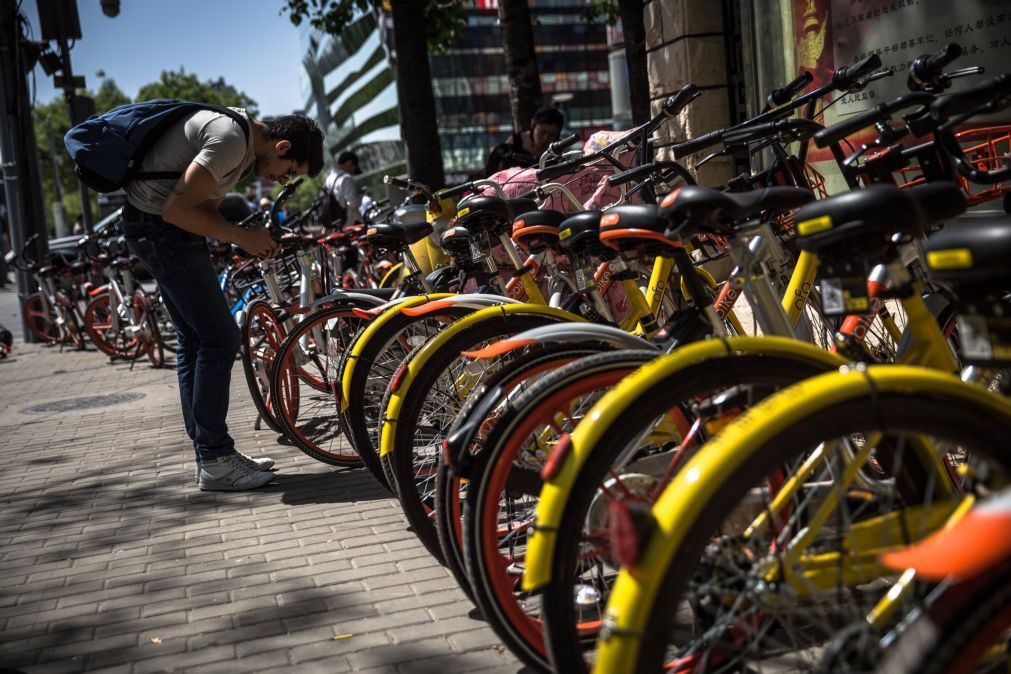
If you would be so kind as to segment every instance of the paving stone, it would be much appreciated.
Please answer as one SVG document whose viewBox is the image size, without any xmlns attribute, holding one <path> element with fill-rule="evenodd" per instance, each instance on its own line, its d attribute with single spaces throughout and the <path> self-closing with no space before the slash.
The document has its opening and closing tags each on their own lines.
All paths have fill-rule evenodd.
<svg viewBox="0 0 1011 674">
<path fill-rule="evenodd" d="M 134 674 L 148 671 L 250 672 L 445 671 L 519 668 L 518 662 L 501 648 L 487 624 L 467 618 L 473 606 L 408 528 L 397 501 L 382 491 L 365 470 L 336 470 L 277 443 L 273 432 L 252 430 L 254 418 L 239 368 L 234 371 L 229 425 L 239 446 L 276 458 L 280 477 L 276 485 L 250 493 L 198 492 L 192 486 L 193 455 L 182 427 L 174 371 L 110 364 L 93 352 L 73 353 L 18 343 L 15 358 L 0 365 L 5 399 L 31 402 L 15 407 L 0 400 L 0 435 L 27 460 L 0 473 L 0 666 L 30 672 L 96 671 Z M 103 392 L 136 391 L 146 396 L 132 403 L 75 414 L 52 413 L 36 419 L 18 413 L 20 407 L 49 401 L 39 393 L 53 390 L 52 400 Z"/>
</svg>

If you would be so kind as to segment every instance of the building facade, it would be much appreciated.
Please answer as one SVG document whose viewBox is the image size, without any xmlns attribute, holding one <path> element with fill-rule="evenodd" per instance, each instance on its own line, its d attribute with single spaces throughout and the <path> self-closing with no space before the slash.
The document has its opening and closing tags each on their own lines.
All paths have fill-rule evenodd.
<svg viewBox="0 0 1011 674">
<path fill-rule="evenodd" d="M 345 148 L 357 152 L 365 174 L 402 173 L 404 152 L 400 138 L 392 44 L 392 21 L 381 5 L 373 12 L 358 16 L 337 38 L 303 28 L 303 90 L 307 113 L 316 117 L 325 129 L 328 157 L 331 161 Z M 509 89 L 495 0 L 473 0 L 464 11 L 465 27 L 459 32 L 452 48 L 446 54 L 429 54 L 445 173 L 448 183 L 460 182 L 481 172 L 489 149 L 512 134 Z M 612 127 L 611 78 L 606 29 L 603 23 L 585 21 L 583 0 L 531 0 L 531 14 L 544 103 L 557 105 L 566 114 L 566 129 L 587 137 L 593 130 Z"/>
</svg>

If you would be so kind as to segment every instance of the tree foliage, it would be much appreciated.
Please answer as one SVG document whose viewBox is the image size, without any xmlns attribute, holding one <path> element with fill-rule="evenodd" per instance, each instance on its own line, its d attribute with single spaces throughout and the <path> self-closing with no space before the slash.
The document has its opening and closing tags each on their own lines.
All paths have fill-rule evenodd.
<svg viewBox="0 0 1011 674">
<path fill-rule="evenodd" d="M 376 5 L 376 0 L 285 0 L 285 4 L 280 11 L 281 14 L 287 13 L 291 22 L 296 26 L 307 20 L 314 29 L 329 35 L 338 36 L 351 21 L 356 12 L 366 12 Z M 456 35 L 465 25 L 464 8 L 467 0 L 429 0 L 425 6 L 425 24 L 423 30 L 426 36 L 429 50 L 441 54 L 450 48 Z"/>
<path fill-rule="evenodd" d="M 158 81 L 141 87 L 138 93 L 137 101 L 159 98 L 176 98 L 203 102 L 227 106 L 244 108 L 254 116 L 258 114 L 256 102 L 246 94 L 227 83 L 222 79 L 202 81 L 193 73 L 187 73 L 183 67 L 176 71 L 162 71 Z"/>
</svg>

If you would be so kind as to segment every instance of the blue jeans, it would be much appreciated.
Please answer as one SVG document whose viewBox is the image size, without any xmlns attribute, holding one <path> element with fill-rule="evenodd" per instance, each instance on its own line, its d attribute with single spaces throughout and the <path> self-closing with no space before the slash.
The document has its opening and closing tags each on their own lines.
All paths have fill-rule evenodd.
<svg viewBox="0 0 1011 674">
<path fill-rule="evenodd" d="M 207 462 L 235 452 L 234 442 L 228 432 L 226 421 L 229 401 L 231 370 L 239 349 L 240 335 L 216 276 L 204 238 L 187 232 L 165 222 L 159 217 L 127 207 L 124 213 L 124 232 L 130 253 L 139 259 L 155 279 L 178 335 L 177 370 L 184 423 L 199 461 Z"/>
</svg>

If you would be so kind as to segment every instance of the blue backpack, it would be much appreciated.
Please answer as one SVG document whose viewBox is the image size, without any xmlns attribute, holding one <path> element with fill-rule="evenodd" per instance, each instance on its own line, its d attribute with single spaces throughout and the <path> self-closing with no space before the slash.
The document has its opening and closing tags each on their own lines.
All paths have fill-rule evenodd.
<svg viewBox="0 0 1011 674">
<path fill-rule="evenodd" d="M 63 140 L 75 165 L 75 172 L 83 183 L 97 192 L 104 193 L 119 189 L 132 180 L 178 179 L 182 174 L 182 170 L 174 172 L 139 172 L 142 160 L 158 138 L 170 125 L 199 110 L 212 110 L 229 116 L 240 124 L 248 140 L 250 131 L 246 119 L 240 114 L 226 107 L 210 104 L 171 99 L 156 99 L 148 101 L 128 104 L 114 108 L 99 116 L 94 116 L 70 129 Z"/>
</svg>

